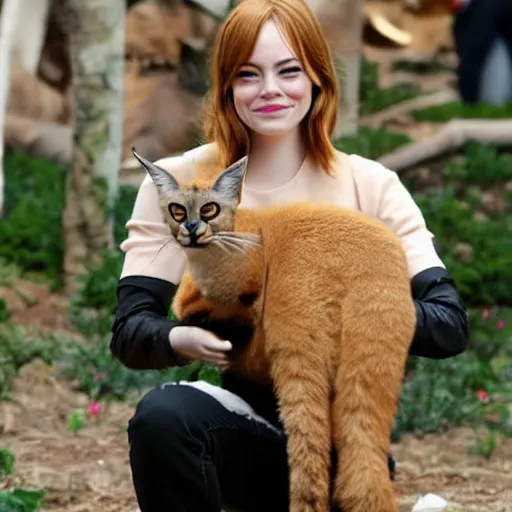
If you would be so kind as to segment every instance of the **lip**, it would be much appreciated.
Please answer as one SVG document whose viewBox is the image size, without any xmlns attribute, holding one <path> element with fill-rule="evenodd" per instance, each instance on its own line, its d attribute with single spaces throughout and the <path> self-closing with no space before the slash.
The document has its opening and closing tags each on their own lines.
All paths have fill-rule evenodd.
<svg viewBox="0 0 512 512">
<path fill-rule="evenodd" d="M 255 110 L 255 112 L 262 113 L 272 113 L 284 110 L 289 108 L 288 106 L 278 105 L 268 105 Z"/>
</svg>

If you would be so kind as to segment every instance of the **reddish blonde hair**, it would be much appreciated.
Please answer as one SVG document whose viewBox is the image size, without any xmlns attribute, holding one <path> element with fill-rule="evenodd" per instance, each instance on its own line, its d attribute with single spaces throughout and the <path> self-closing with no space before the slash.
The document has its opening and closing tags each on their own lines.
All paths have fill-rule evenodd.
<svg viewBox="0 0 512 512">
<path fill-rule="evenodd" d="M 330 49 L 319 22 L 304 0 L 242 0 L 231 12 L 217 34 L 212 56 L 210 77 L 212 81 L 205 125 L 205 134 L 208 139 L 217 143 L 221 162 L 226 167 L 246 154 L 249 149 L 249 135 L 247 130 L 237 117 L 233 101 L 231 86 L 241 66 L 249 60 L 261 28 L 268 21 L 274 21 L 287 39 L 314 85 L 312 106 L 302 123 L 303 133 L 308 155 L 328 173 L 332 172 L 332 166 L 335 156 L 335 151 L 330 139 L 336 120 L 339 91 L 336 72 Z"/>
</svg>

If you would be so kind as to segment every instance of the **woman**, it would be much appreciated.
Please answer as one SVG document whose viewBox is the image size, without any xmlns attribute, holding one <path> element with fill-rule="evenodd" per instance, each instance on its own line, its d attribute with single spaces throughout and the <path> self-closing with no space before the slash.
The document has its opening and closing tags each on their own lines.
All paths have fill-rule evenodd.
<svg viewBox="0 0 512 512">
<path fill-rule="evenodd" d="M 300 199 L 321 200 L 359 209 L 382 220 L 401 237 L 407 256 L 418 317 L 417 329 L 410 353 L 433 358 L 451 357 L 465 350 L 467 333 L 466 315 L 453 282 L 435 250 L 421 212 L 395 174 L 373 161 L 335 151 L 330 141 L 338 102 L 336 73 L 328 47 L 318 22 L 302 0 L 245 0 L 234 9 L 219 31 L 213 53 L 211 101 L 205 134 L 213 143 L 186 152 L 182 157 L 160 160 L 159 165 L 175 173 L 177 165 L 217 154 L 224 167 L 248 152 L 249 161 L 241 208 L 256 207 Z M 129 426 L 130 458 L 135 489 L 142 512 L 218 511 L 226 504 L 244 510 L 287 511 L 288 495 L 288 474 L 285 437 L 279 427 L 274 394 L 230 375 L 226 354 L 231 345 L 198 328 L 183 326 L 166 318 L 171 300 L 183 272 L 185 257 L 177 245 L 171 242 L 159 208 L 157 192 L 149 177 L 142 183 L 128 228 L 130 237 L 121 245 L 127 255 L 118 288 L 118 305 L 111 346 L 113 354 L 128 367 L 140 369 L 162 368 L 202 358 L 224 368 L 223 389 L 188 383 L 167 385 L 149 392 L 141 401 Z"/>
</svg>

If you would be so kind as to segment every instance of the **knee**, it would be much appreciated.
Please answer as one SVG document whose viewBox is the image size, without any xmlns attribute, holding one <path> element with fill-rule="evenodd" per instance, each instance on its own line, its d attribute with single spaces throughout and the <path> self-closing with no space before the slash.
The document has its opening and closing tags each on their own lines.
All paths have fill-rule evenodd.
<svg viewBox="0 0 512 512">
<path fill-rule="evenodd" d="M 154 446 L 157 451 L 163 445 L 173 445 L 179 440 L 191 435 L 190 425 L 190 401 L 187 405 L 186 389 L 181 386 L 170 385 L 163 387 L 158 387 L 148 392 L 137 405 L 135 413 L 128 423 L 128 437 L 131 445 L 135 444 L 150 449 Z"/>
</svg>

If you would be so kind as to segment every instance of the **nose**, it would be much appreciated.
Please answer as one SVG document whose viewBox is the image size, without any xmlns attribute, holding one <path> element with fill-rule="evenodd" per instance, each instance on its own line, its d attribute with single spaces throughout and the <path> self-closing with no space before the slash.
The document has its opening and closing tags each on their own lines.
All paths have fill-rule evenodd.
<svg viewBox="0 0 512 512">
<path fill-rule="evenodd" d="M 264 78 L 263 88 L 261 92 L 261 96 L 266 97 L 273 97 L 280 94 L 280 92 L 276 78 L 273 73 L 267 73 Z"/>
<path fill-rule="evenodd" d="M 193 221 L 189 222 L 185 222 L 184 224 L 185 229 L 186 228 L 190 236 L 194 236 L 200 224 L 200 222 L 198 221 Z"/>
</svg>

